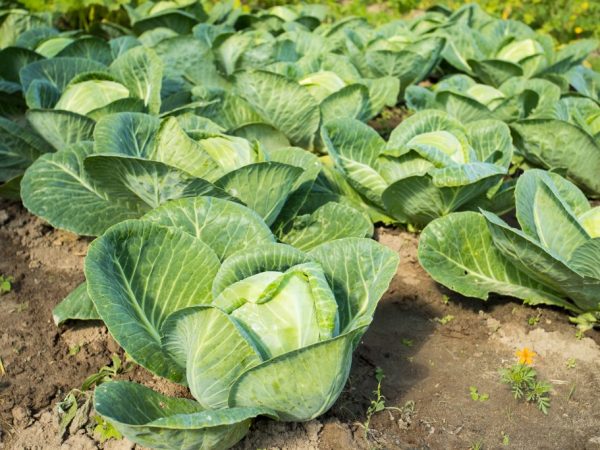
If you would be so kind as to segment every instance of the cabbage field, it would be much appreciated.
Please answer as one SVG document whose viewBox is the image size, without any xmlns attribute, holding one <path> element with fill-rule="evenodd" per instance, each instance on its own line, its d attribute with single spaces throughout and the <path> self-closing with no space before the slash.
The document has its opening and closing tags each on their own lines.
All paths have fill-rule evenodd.
<svg viewBox="0 0 600 450">
<path fill-rule="evenodd" d="M 84 30 L 70 28 L 56 15 L 8 6 L 0 16 L 0 448 L 208 449 L 261 448 L 600 449 L 600 73 L 594 70 L 600 43 L 588 38 L 562 44 L 519 21 L 491 16 L 474 3 L 452 11 L 442 5 L 376 26 L 361 17 L 333 17 L 323 5 L 309 4 L 253 9 L 235 2 L 147 1 L 119 6 L 124 20 L 103 19 Z"/>
</svg>

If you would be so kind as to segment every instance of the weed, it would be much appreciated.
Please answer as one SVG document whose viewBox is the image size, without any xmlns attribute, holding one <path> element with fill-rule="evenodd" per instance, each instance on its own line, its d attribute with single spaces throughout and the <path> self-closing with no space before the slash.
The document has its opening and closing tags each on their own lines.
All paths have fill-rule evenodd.
<svg viewBox="0 0 600 450">
<path fill-rule="evenodd" d="M 501 432 L 502 438 L 502 445 L 505 446 L 511 445 L 510 444 L 510 436 L 503 431 Z"/>
<path fill-rule="evenodd" d="M 469 449 L 470 450 L 483 450 L 483 441 L 479 441 L 472 443 Z"/>
<path fill-rule="evenodd" d="M 13 286 L 12 284 L 14 281 L 14 277 L 13 277 L 9 275 L 0 275 L 0 295 L 2 295 L 11 292 Z"/>
<path fill-rule="evenodd" d="M 81 389 L 74 389 L 69 392 L 62 401 L 57 404 L 57 410 L 59 418 L 59 435 L 62 439 L 68 429 L 77 430 L 84 427 L 89 420 L 89 415 L 92 404 L 92 394 L 90 390 L 94 385 L 98 385 L 111 380 L 116 375 L 127 372 L 133 368 L 133 364 L 130 362 L 123 363 L 118 355 L 112 355 L 112 365 L 100 368 L 98 372 L 88 377 L 83 383 Z M 98 432 L 101 442 L 112 437 L 120 436 L 116 430 L 102 420 L 102 422 L 95 418 L 97 424 L 93 432 Z M 78 352 L 80 347 L 77 345 L 69 349 L 69 355 L 76 347 Z"/>
<path fill-rule="evenodd" d="M 406 346 L 407 347 L 412 347 L 414 345 L 414 341 L 412 339 L 404 338 L 401 341 L 402 345 Z"/>
<path fill-rule="evenodd" d="M 565 364 L 568 369 L 572 369 L 576 368 L 576 359 L 574 358 L 569 358 L 565 363 Z"/>
<path fill-rule="evenodd" d="M 530 327 L 534 327 L 537 326 L 540 321 L 541 317 L 541 313 L 539 310 L 535 316 L 529 316 L 528 319 L 528 324 Z"/>
<path fill-rule="evenodd" d="M 448 314 L 440 318 L 434 318 L 434 320 L 444 326 L 456 318 L 452 315 Z"/>
<path fill-rule="evenodd" d="M 377 382 L 377 388 L 372 392 L 375 398 L 371 400 L 371 403 L 366 412 L 366 420 L 362 425 L 364 429 L 364 433 L 365 438 L 368 438 L 370 429 L 370 423 L 373 415 L 384 410 L 395 410 L 404 413 L 401 408 L 385 406 L 385 398 L 381 391 L 381 387 L 382 381 L 385 376 L 381 368 L 377 367 L 375 371 L 375 378 Z M 413 412 L 414 410 L 414 401 L 413 403 Z"/>
<path fill-rule="evenodd" d="M 448 305 L 450 300 L 449 296 L 444 294 L 443 296 L 442 294 L 442 302 L 444 305 Z"/>
<path fill-rule="evenodd" d="M 111 424 L 105 420 L 100 416 L 94 414 L 93 419 L 96 423 L 96 425 L 94 428 L 93 433 L 98 439 L 102 443 L 112 438 L 117 439 L 122 439 L 122 434 Z"/>
<path fill-rule="evenodd" d="M 68 353 L 69 356 L 74 356 L 78 354 L 81 348 L 80 345 L 76 344 L 69 348 Z"/>
<path fill-rule="evenodd" d="M 489 394 L 485 393 L 479 393 L 478 388 L 474 386 L 470 386 L 469 388 L 470 394 L 471 399 L 475 401 L 485 402 L 485 401 L 489 400 Z"/>
</svg>

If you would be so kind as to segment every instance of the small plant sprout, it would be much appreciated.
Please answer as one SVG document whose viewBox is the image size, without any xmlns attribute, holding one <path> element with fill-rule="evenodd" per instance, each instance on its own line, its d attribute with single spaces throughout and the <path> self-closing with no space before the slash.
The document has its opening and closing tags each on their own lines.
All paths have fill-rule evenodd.
<svg viewBox="0 0 600 450">
<path fill-rule="evenodd" d="M 545 381 L 539 381 L 537 378 L 537 373 L 531 366 L 536 353 L 526 347 L 515 352 L 519 362 L 507 368 L 502 369 L 500 372 L 502 382 L 510 386 L 515 399 L 524 399 L 528 402 L 535 403 L 539 410 L 546 414 L 550 405 L 550 400 L 549 393 L 552 388 L 551 384 Z"/>
<path fill-rule="evenodd" d="M 470 394 L 471 399 L 475 401 L 485 402 L 485 401 L 489 400 L 489 394 L 485 393 L 479 393 L 478 388 L 474 386 L 470 386 L 469 388 Z"/>
<path fill-rule="evenodd" d="M 377 382 L 377 388 L 372 392 L 375 398 L 371 400 L 371 403 L 366 412 L 366 420 L 362 425 L 364 429 L 364 433 L 365 439 L 369 437 L 371 418 L 377 413 L 386 410 L 395 410 L 404 413 L 403 409 L 395 407 L 390 407 L 385 405 L 385 398 L 381 391 L 381 384 L 385 376 L 381 368 L 377 367 L 375 371 L 375 378 Z M 411 413 L 414 411 L 414 404 L 413 402 Z"/>
<path fill-rule="evenodd" d="M 443 296 L 442 294 L 442 302 L 444 305 L 448 305 L 450 300 L 449 296 L 444 294 Z"/>
<path fill-rule="evenodd" d="M 576 368 L 576 359 L 574 358 L 569 358 L 565 363 L 565 364 L 568 369 L 572 369 Z"/>
<path fill-rule="evenodd" d="M 502 444 L 503 446 L 507 446 L 510 445 L 510 438 L 508 434 L 503 431 L 501 432 L 502 438 Z"/>
<path fill-rule="evenodd" d="M 94 415 L 93 418 L 96 423 L 93 433 L 98 439 L 101 444 L 112 438 L 117 440 L 122 439 L 122 435 L 119 431 L 115 429 L 113 425 L 105 420 L 99 415 Z"/>
<path fill-rule="evenodd" d="M 455 317 L 452 315 L 448 314 L 440 318 L 436 317 L 434 320 L 442 325 L 445 325 L 452 321 Z"/>
<path fill-rule="evenodd" d="M 539 311 L 537 311 L 536 315 L 528 317 L 528 324 L 530 327 L 534 327 L 537 326 L 541 318 L 541 312 Z"/>
<path fill-rule="evenodd" d="M 407 347 L 412 347 L 414 345 L 414 341 L 411 339 L 406 338 L 402 338 L 401 342 L 402 344 L 403 345 Z"/>
<path fill-rule="evenodd" d="M 9 275 L 0 275 L 0 295 L 2 295 L 11 292 L 13 285 L 14 281 L 14 277 L 13 277 Z"/>
</svg>

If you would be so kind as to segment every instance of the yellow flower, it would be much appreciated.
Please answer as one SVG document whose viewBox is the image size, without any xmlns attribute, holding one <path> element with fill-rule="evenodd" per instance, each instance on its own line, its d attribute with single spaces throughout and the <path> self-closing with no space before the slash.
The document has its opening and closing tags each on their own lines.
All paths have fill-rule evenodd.
<svg viewBox="0 0 600 450">
<path fill-rule="evenodd" d="M 574 30 L 576 34 L 581 34 L 583 32 L 583 28 L 578 26 L 577 25 Z"/>
<path fill-rule="evenodd" d="M 538 355 L 533 351 L 526 347 L 525 347 L 515 353 L 517 354 L 516 355 L 520 364 L 532 365 L 534 357 Z"/>
</svg>

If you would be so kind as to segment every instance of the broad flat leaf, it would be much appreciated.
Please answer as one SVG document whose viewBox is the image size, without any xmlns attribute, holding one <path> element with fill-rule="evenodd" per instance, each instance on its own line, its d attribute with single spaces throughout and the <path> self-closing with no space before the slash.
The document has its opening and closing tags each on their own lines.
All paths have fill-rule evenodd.
<svg viewBox="0 0 600 450">
<path fill-rule="evenodd" d="M 208 137 L 205 136 L 197 142 L 202 150 L 208 154 L 226 174 L 236 169 L 262 160 L 260 149 L 244 139 L 225 135 L 215 135 Z"/>
<path fill-rule="evenodd" d="M 467 135 L 470 145 L 475 153 L 478 161 L 496 164 L 498 166 L 507 169 L 512 158 L 513 152 L 512 140 L 509 127 L 504 123 L 498 120 L 477 120 L 466 125 Z"/>
<path fill-rule="evenodd" d="M 35 130 L 56 149 L 60 150 L 64 149 L 70 145 L 84 141 L 91 140 L 95 124 L 93 120 L 81 115 L 67 111 L 40 109 L 32 109 L 27 112 L 27 118 Z"/>
<path fill-rule="evenodd" d="M 161 123 L 157 135 L 155 139 L 156 143 L 148 146 L 151 154 L 151 158 L 185 171 L 193 175 L 207 180 L 213 182 L 223 175 L 224 171 L 216 161 L 207 153 L 202 145 L 188 136 L 175 118 L 168 118 Z"/>
<path fill-rule="evenodd" d="M 550 249 L 560 255 L 564 260 L 568 261 L 571 257 L 574 251 L 589 240 L 589 236 L 577 219 L 570 211 L 566 209 L 564 204 L 561 200 L 549 186 L 542 182 L 536 192 L 533 207 L 533 217 L 535 222 L 537 235 L 539 241 L 542 246 Z"/>
<path fill-rule="evenodd" d="M 255 124 L 248 124 L 231 131 L 231 134 L 247 139 L 249 141 L 257 140 L 266 151 L 271 151 L 290 146 L 290 143 L 285 134 L 268 124 L 257 123 Z"/>
<path fill-rule="evenodd" d="M 534 212 L 535 200 L 537 191 L 544 185 L 552 191 L 553 195 L 560 199 L 560 203 L 565 211 L 570 210 L 574 216 L 580 217 L 587 212 L 590 208 L 589 202 L 583 193 L 573 184 L 557 174 L 538 169 L 530 169 L 517 179 L 516 216 L 522 230 L 526 234 L 538 241 L 537 226 Z"/>
<path fill-rule="evenodd" d="M 444 131 L 453 135 L 457 138 L 465 134 L 466 130 L 461 123 L 451 117 L 446 113 L 441 111 L 429 110 L 409 117 L 402 122 L 392 132 L 388 141 L 386 148 L 390 152 L 399 150 L 403 148 L 415 137 L 425 133 L 429 133 L 439 131 Z"/>
<path fill-rule="evenodd" d="M 288 245 L 273 243 L 266 243 L 256 247 L 252 247 L 240 252 L 236 252 L 224 261 L 219 270 L 212 284 L 212 292 L 214 299 L 230 285 L 254 275 L 267 271 L 276 271 L 283 272 L 296 265 L 306 263 L 311 261 L 310 257 L 305 253 Z"/>
<path fill-rule="evenodd" d="M 22 174 L 26 168 L 30 166 L 40 155 L 53 151 L 51 147 L 33 131 L 20 125 L 13 121 L 5 119 L 0 117 L 0 182 L 6 181 L 14 177 Z"/>
<path fill-rule="evenodd" d="M 600 256 L 600 238 L 595 238 L 589 240 L 584 244 L 577 248 L 573 254 L 569 263 L 574 269 L 586 276 L 595 278 L 600 281 L 600 266 L 598 263 Z M 598 306 L 600 306 L 600 300 L 598 300 Z"/>
<path fill-rule="evenodd" d="M 399 257 L 395 252 L 372 240 L 360 238 L 344 238 L 322 244 L 312 249 L 309 253 L 323 268 L 324 272 L 337 300 L 340 320 L 340 329 L 342 333 L 367 325 L 371 322 L 376 306 L 381 297 L 388 287 L 396 271 L 399 261 Z"/>
<path fill-rule="evenodd" d="M 105 116 L 125 112 L 135 112 L 140 113 L 147 112 L 142 100 L 140 99 L 128 97 L 114 101 L 102 107 L 92 110 L 87 113 L 87 116 L 97 121 Z"/>
<path fill-rule="evenodd" d="M 89 36 L 80 38 L 79 38 L 63 48 L 56 56 L 59 57 L 73 57 L 94 60 L 106 65 L 110 64 L 113 59 L 111 48 L 108 42 L 97 37 Z"/>
<path fill-rule="evenodd" d="M 2 67 L 0 67 L 0 78 L 20 84 L 19 72 L 21 68 L 33 62 L 43 59 L 43 57 L 37 53 L 28 49 L 19 47 L 7 47 L 0 50 L 0 58 L 3 62 Z"/>
<path fill-rule="evenodd" d="M 227 408 L 229 389 L 237 378 L 247 370 L 262 362 L 259 353 L 236 322 L 218 308 L 197 306 L 183 309 L 170 315 L 162 328 L 163 346 L 186 371 L 187 383 L 194 398 L 205 408 Z"/>
<path fill-rule="evenodd" d="M 585 191 L 596 195 L 600 195 L 600 154 L 600 147 L 594 139 L 579 127 L 563 121 L 544 119 L 531 119 L 512 123 L 511 127 L 518 135 L 515 144 L 527 159 L 548 169 L 566 169 L 568 178 L 572 179 L 577 185 Z"/>
<path fill-rule="evenodd" d="M 487 300 L 491 292 L 523 299 L 532 304 L 552 304 L 562 306 L 569 305 L 566 301 L 561 299 L 559 293 L 534 280 L 520 270 L 495 247 L 484 217 L 480 213 L 470 212 L 459 212 L 434 220 L 422 232 L 418 248 L 419 262 L 434 280 L 465 296 Z"/>
<path fill-rule="evenodd" d="M 298 215 L 290 225 L 289 229 L 284 229 L 278 236 L 281 241 L 304 251 L 310 250 L 314 247 L 323 243 L 337 239 L 349 237 L 371 237 L 373 233 L 373 226 L 370 220 L 364 214 L 353 208 L 339 203 L 329 202 L 315 210 L 312 214 Z"/>
<path fill-rule="evenodd" d="M 377 157 L 384 147 L 385 143 L 375 130 L 359 121 L 348 119 L 342 119 L 329 122 L 322 127 L 321 135 L 329 154 L 335 162 L 336 166 L 344 173 L 352 186 L 369 200 L 377 205 L 381 204 L 380 196 L 387 186 L 386 182 L 378 172 L 378 164 Z"/>
<path fill-rule="evenodd" d="M 514 77 L 523 76 L 523 69 L 517 64 L 498 59 L 492 59 L 479 61 L 473 60 L 467 60 L 477 78 L 487 85 L 498 87 L 508 79 Z"/>
<path fill-rule="evenodd" d="M 86 259 L 85 270 L 89 293 L 99 314 L 114 338 L 136 362 L 158 375 L 180 382 L 184 379 L 184 371 L 162 347 L 160 330 L 169 315 L 186 307 L 211 303 L 211 283 L 220 265 L 218 257 L 206 244 L 184 232 L 147 221 L 126 221 L 114 226 L 90 245 Z"/>
<path fill-rule="evenodd" d="M 382 199 L 389 214 L 401 221 L 406 220 L 415 225 L 425 225 L 432 220 L 458 210 L 461 206 L 469 204 L 473 200 L 485 193 L 496 184 L 501 177 L 498 173 L 489 173 L 488 177 L 474 183 L 453 187 L 437 187 L 429 175 L 421 176 L 413 176 L 402 179 L 392 184 L 383 192 Z"/>
<path fill-rule="evenodd" d="M 288 196 L 291 192 L 297 179 L 302 175 L 302 170 L 297 167 L 275 162 L 267 162 L 247 165 L 227 174 L 218 180 L 215 184 L 234 197 L 240 199 L 250 208 L 258 213 L 268 225 L 272 224 L 279 214 Z"/>
<path fill-rule="evenodd" d="M 57 57 L 33 62 L 24 67 L 20 71 L 20 78 L 24 93 L 35 79 L 45 80 L 49 82 L 62 92 L 70 81 L 78 74 L 89 72 L 107 72 L 107 66 L 91 59 L 62 57 Z"/>
<path fill-rule="evenodd" d="M 155 141 L 155 137 L 160 125 L 159 119 L 153 116 L 147 114 L 128 112 L 123 112 L 104 117 L 99 120 L 94 131 L 94 148 L 96 153 L 105 154 L 116 154 L 133 156 L 145 158 L 149 158 L 154 151 Z"/>
<path fill-rule="evenodd" d="M 568 265 L 560 256 L 551 250 L 541 247 L 539 243 L 528 236 L 521 231 L 510 227 L 498 217 L 488 212 L 483 212 L 495 245 L 502 253 L 506 257 L 512 261 L 518 268 L 555 291 L 561 292 L 574 301 L 576 307 L 581 311 L 596 310 L 600 291 L 600 281 L 587 278 L 582 274 L 575 272 L 575 268 Z"/>
<path fill-rule="evenodd" d="M 72 37 L 58 35 L 45 40 L 40 43 L 35 49 L 35 51 L 43 56 L 48 59 L 53 58 L 63 49 L 74 41 Z"/>
<path fill-rule="evenodd" d="M 46 80 L 37 79 L 32 81 L 28 89 L 25 93 L 25 101 L 28 108 L 33 109 L 53 109 L 60 97 L 61 93 L 53 84 Z"/>
<path fill-rule="evenodd" d="M 318 104 L 306 89 L 295 82 L 277 74 L 260 71 L 242 72 L 236 75 L 236 89 L 244 99 L 246 99 L 261 116 L 264 122 L 271 125 L 280 130 L 286 135 L 292 144 L 304 147 L 309 147 L 319 126 L 320 116 Z"/>
<path fill-rule="evenodd" d="M 443 106 L 445 111 L 453 117 L 463 122 L 472 122 L 470 121 L 485 119 L 491 117 L 493 113 L 484 105 L 473 99 L 467 96 L 456 93 L 455 92 L 445 91 L 437 94 L 435 99 Z"/>
<path fill-rule="evenodd" d="M 94 181 L 100 186 L 110 199 L 129 204 L 131 208 L 144 213 L 170 200 L 201 195 L 210 195 L 225 198 L 229 197 L 224 191 L 207 181 L 193 176 L 180 170 L 156 161 L 120 155 L 90 155 L 85 160 L 85 170 Z"/>
<path fill-rule="evenodd" d="M 236 382 L 230 392 L 229 407 L 239 407 L 250 406 L 261 407 L 276 411 L 279 420 L 288 421 L 305 421 L 315 418 L 327 411 L 338 398 L 347 380 L 350 370 L 352 353 L 355 339 L 364 332 L 366 328 L 359 328 L 330 340 L 325 341 L 284 354 L 263 363 L 244 373 Z"/>
<path fill-rule="evenodd" d="M 360 120 L 367 120 L 371 115 L 371 108 L 368 89 L 364 86 L 359 84 L 352 84 L 341 89 L 325 98 L 320 105 L 322 120 L 323 124 L 332 120 L 345 117 Z"/>
<path fill-rule="evenodd" d="M 400 90 L 400 83 L 398 79 L 394 77 L 380 77 L 382 78 L 368 79 L 364 79 L 360 81 L 363 84 L 368 87 L 370 104 L 369 119 L 377 115 L 383 110 L 385 106 L 394 107 L 397 103 L 398 97 Z"/>
<path fill-rule="evenodd" d="M 248 408 L 232 408 L 217 410 L 205 410 L 196 402 L 187 399 L 167 397 L 136 383 L 118 381 L 103 384 L 96 388 L 94 395 L 94 407 L 97 412 L 115 426 L 124 436 L 142 446 L 152 448 L 175 448 L 183 450 L 210 450 L 218 448 L 230 448 L 247 434 L 252 418 L 262 414 L 273 414 L 266 410 L 254 407 Z"/>
<path fill-rule="evenodd" d="M 161 102 L 160 95 L 162 81 L 163 65 L 154 51 L 145 47 L 139 46 L 131 49 L 120 56 L 111 64 L 110 69 L 130 91 L 131 95 L 143 100 L 150 113 L 154 114 L 158 114 Z"/>
<path fill-rule="evenodd" d="M 26 172 L 21 183 L 21 193 L 25 207 L 34 214 L 42 218 L 57 228 L 65 229 L 81 235 L 99 235 L 112 225 L 120 221 L 140 216 L 142 211 L 108 196 L 89 175 L 84 169 L 83 160 L 93 152 L 92 143 L 86 142 L 71 146 L 55 153 L 46 154 L 37 159 Z"/>
<path fill-rule="evenodd" d="M 20 190 L 20 183 L 22 179 L 22 175 L 15 177 L 8 180 L 2 184 L 0 184 L 0 198 L 3 198 L 16 201 L 21 201 Z"/>
<path fill-rule="evenodd" d="M 99 80 L 89 80 L 71 84 L 67 87 L 53 108 L 74 112 L 83 115 L 85 115 L 96 109 L 104 107 L 117 100 L 129 97 L 129 91 L 121 84 L 113 81 L 97 79 Z"/>
<path fill-rule="evenodd" d="M 232 254 L 250 247 L 259 247 L 264 243 L 275 242 L 275 238 L 258 214 L 250 209 L 236 203 L 212 197 L 190 197 L 182 199 L 171 201 L 151 211 L 142 218 L 165 226 L 173 227 L 185 232 L 201 240 L 213 250 L 222 261 Z"/>
<path fill-rule="evenodd" d="M 600 238 L 600 206 L 596 206 L 596 207 L 589 210 L 582 214 L 578 217 L 579 221 L 590 237 L 595 238 Z"/>
<path fill-rule="evenodd" d="M 76 288 L 52 310 L 53 319 L 55 324 L 59 326 L 68 320 L 100 320 L 100 316 L 98 314 L 92 301 L 87 292 L 87 283 L 84 282 Z"/>
</svg>

